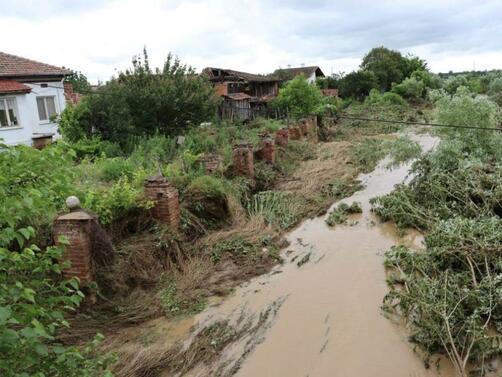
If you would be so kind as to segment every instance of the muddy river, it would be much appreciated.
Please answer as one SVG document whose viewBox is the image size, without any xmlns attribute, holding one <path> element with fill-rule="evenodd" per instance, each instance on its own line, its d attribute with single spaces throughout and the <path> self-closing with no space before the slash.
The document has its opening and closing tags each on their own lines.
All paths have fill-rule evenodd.
<svg viewBox="0 0 502 377">
<path fill-rule="evenodd" d="M 381 315 L 382 300 L 388 290 L 383 262 L 383 252 L 395 244 L 406 244 L 412 247 L 420 247 L 422 236 L 414 231 L 401 238 L 392 224 L 380 224 L 370 211 L 369 199 L 391 192 L 395 184 L 406 181 L 410 163 L 391 169 L 387 168 L 389 161 L 383 160 L 374 172 L 360 177 L 366 188 L 341 201 L 350 204 L 355 201 L 362 203 L 363 213 L 351 218 L 348 224 L 330 228 L 325 223 L 325 216 L 308 220 L 288 235 L 290 246 L 283 252 L 284 264 L 276 267 L 268 274 L 257 278 L 237 288 L 231 296 L 214 304 L 195 318 L 201 327 L 226 318 L 237 327 L 246 321 L 263 322 L 257 330 L 248 334 L 227 348 L 216 365 L 200 366 L 191 372 L 192 376 L 225 375 L 234 374 L 243 377 L 309 376 L 344 377 L 383 376 L 387 377 L 420 376 L 454 376 L 449 362 L 441 361 L 439 371 L 434 367 L 427 369 L 408 341 L 405 329 Z M 413 135 L 426 151 L 434 146 L 436 139 L 425 135 Z M 263 313 L 269 313 L 264 321 Z"/>
</svg>

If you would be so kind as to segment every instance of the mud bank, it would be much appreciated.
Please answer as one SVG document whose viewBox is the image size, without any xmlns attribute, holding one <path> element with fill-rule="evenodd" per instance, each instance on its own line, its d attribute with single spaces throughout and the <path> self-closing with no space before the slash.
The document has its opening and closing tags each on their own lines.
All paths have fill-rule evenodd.
<svg viewBox="0 0 502 377">
<path fill-rule="evenodd" d="M 259 331 L 245 336 L 225 349 L 217 362 L 210 365 L 200 365 L 189 374 L 193 376 L 224 375 L 251 376 L 396 376 L 453 376 L 453 371 L 447 362 L 441 362 L 440 370 L 426 369 L 420 357 L 414 353 L 403 328 L 385 318 L 381 313 L 382 299 L 387 291 L 382 256 L 383 251 L 396 244 L 404 244 L 418 248 L 423 237 L 414 231 L 401 238 L 392 224 L 380 224 L 370 211 L 369 199 L 390 192 L 396 184 L 406 180 L 411 163 L 387 170 L 388 161 L 383 160 L 375 171 L 360 177 L 366 188 L 343 201 L 349 204 L 356 200 L 362 204 L 363 213 L 352 217 L 348 224 L 330 228 L 325 223 L 325 216 L 308 220 L 287 236 L 292 245 L 283 252 L 284 264 L 238 288 L 233 295 L 198 315 L 195 319 L 201 329 L 216 321 L 227 320 L 235 327 L 241 326 L 243 320 L 258 322 L 261 315 L 274 306 L 276 315 L 264 322 Z M 437 139 L 424 135 L 414 137 L 425 151 L 432 149 Z"/>
</svg>

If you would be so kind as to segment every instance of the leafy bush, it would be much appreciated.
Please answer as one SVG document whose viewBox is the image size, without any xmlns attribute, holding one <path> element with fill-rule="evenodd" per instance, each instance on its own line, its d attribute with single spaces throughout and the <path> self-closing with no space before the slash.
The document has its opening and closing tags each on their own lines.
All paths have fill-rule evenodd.
<svg viewBox="0 0 502 377">
<path fill-rule="evenodd" d="M 499 116 L 499 109 L 496 104 L 485 98 L 477 96 L 473 97 L 471 93 L 466 90 L 461 88 L 454 96 L 446 96 L 442 97 L 436 102 L 436 106 L 434 110 L 434 120 L 438 123 L 448 124 L 461 126 L 480 127 L 494 128 L 498 126 Z M 455 137 L 460 137 L 464 140 L 469 140 L 466 144 L 471 146 L 471 148 L 487 148 L 487 150 L 491 150 L 493 145 L 494 135 L 493 131 L 486 131 L 471 129 L 454 129 L 449 128 L 442 130 L 442 133 Z"/>
<path fill-rule="evenodd" d="M 278 96 L 274 101 L 274 105 L 282 109 L 289 111 L 290 116 L 297 118 L 314 113 L 324 100 L 323 96 L 319 88 L 315 85 L 310 85 L 304 76 L 300 75 L 289 81 L 284 88 L 281 89 Z"/>
<path fill-rule="evenodd" d="M 406 106 L 407 104 L 406 102 L 400 95 L 393 92 L 388 92 L 381 94 L 377 89 L 372 89 L 369 95 L 365 100 L 365 104 L 373 106 L 376 105 L 389 105 Z"/>
<path fill-rule="evenodd" d="M 426 87 L 423 81 L 419 80 L 415 77 L 411 77 L 404 80 L 399 84 L 393 85 L 392 89 L 392 93 L 398 94 L 400 96 L 408 100 L 417 101 L 424 98 L 426 94 Z"/>
<path fill-rule="evenodd" d="M 342 224 L 346 222 L 350 214 L 362 213 L 362 209 L 360 203 L 354 201 L 350 206 L 345 203 L 341 203 L 330 212 L 325 222 L 330 226 L 334 226 L 337 224 Z"/>
<path fill-rule="evenodd" d="M 103 189 L 90 189 L 86 194 L 83 201 L 84 208 L 87 208 L 95 212 L 99 217 L 101 224 L 109 224 L 114 221 L 124 217 L 135 210 L 143 210 L 150 207 L 150 203 L 142 198 L 142 190 L 134 186 L 128 178 L 122 177 L 117 182 L 113 183 L 111 187 Z"/>
<path fill-rule="evenodd" d="M 26 146 L 12 147 L 4 145 L 0 157 L 0 227 L 3 231 L 0 240 L 0 246 L 8 247 L 14 239 L 15 229 L 28 226 L 36 228 L 43 227 L 45 232 L 57 211 L 63 207 L 65 198 L 69 195 L 75 194 L 72 185 L 75 173 L 71 170 L 73 155 L 59 148 L 54 147 L 46 148 L 40 151 Z"/>
<path fill-rule="evenodd" d="M 32 228 L 14 230 L 21 245 L 21 251 L 13 251 L 0 246 L 0 374 L 7 377 L 22 376 L 82 376 L 93 377 L 97 375 L 112 376 L 109 372 L 104 371 L 108 359 L 102 358 L 93 359 L 91 355 L 94 347 L 101 338 L 99 334 L 94 343 L 80 350 L 75 347 L 67 347 L 56 340 L 56 332 L 63 327 L 69 327 L 64 317 L 65 312 L 75 310 L 81 302 L 84 296 L 79 290 L 77 279 L 59 280 L 62 266 L 56 262 L 62 258 L 63 248 L 51 247 L 41 251 L 36 245 L 25 246 L 25 242 L 34 236 Z M 0 238 L 5 238 L 6 229 L 1 229 Z"/>
</svg>

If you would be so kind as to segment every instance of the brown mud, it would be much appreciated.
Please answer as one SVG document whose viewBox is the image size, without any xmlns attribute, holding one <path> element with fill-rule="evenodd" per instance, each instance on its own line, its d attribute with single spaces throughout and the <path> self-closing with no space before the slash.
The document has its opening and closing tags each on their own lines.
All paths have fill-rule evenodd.
<svg viewBox="0 0 502 377">
<path fill-rule="evenodd" d="M 216 360 L 207 365 L 200 363 L 187 376 L 221 376 L 234 375 L 246 377 L 287 376 L 328 376 L 332 377 L 381 376 L 391 377 L 414 376 L 454 376 L 451 366 L 445 359 L 439 363 L 439 370 L 433 365 L 427 370 L 422 360 L 407 340 L 405 328 L 382 316 L 381 307 L 382 299 L 388 291 L 382 253 L 396 243 L 419 248 L 423 236 L 411 231 L 401 237 L 391 223 L 380 224 L 370 211 L 369 199 L 390 192 L 396 184 L 406 181 L 410 163 L 387 170 L 388 161 L 383 160 L 375 171 L 360 177 L 366 188 L 343 201 L 349 204 L 356 201 L 361 203 L 363 214 L 351 216 L 349 223 L 331 228 L 325 224 L 325 216 L 305 221 L 287 236 L 291 244 L 283 253 L 284 263 L 267 274 L 238 287 L 232 295 L 195 316 L 198 330 L 224 319 L 238 329 L 243 316 L 256 323 L 270 307 L 277 307 L 275 318 L 270 318 L 253 334 L 247 334 L 224 349 Z M 437 139 L 424 135 L 412 136 L 425 150 L 432 149 Z M 189 347 L 190 339 L 185 342 L 185 347 Z M 199 330 L 191 332 L 193 338 Z"/>
</svg>

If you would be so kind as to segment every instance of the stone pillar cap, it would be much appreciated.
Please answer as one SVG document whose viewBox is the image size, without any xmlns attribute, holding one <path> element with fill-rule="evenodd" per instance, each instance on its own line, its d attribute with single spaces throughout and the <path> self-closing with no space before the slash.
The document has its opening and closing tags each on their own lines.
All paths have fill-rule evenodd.
<svg viewBox="0 0 502 377">
<path fill-rule="evenodd" d="M 65 202 L 68 208 L 72 211 L 77 210 L 81 208 L 81 204 L 79 199 L 75 196 L 69 196 L 66 200 Z"/>
<path fill-rule="evenodd" d="M 153 176 L 146 179 L 145 180 L 146 183 L 167 183 L 167 182 L 166 178 L 160 175 L 155 175 L 157 176 Z"/>
</svg>

